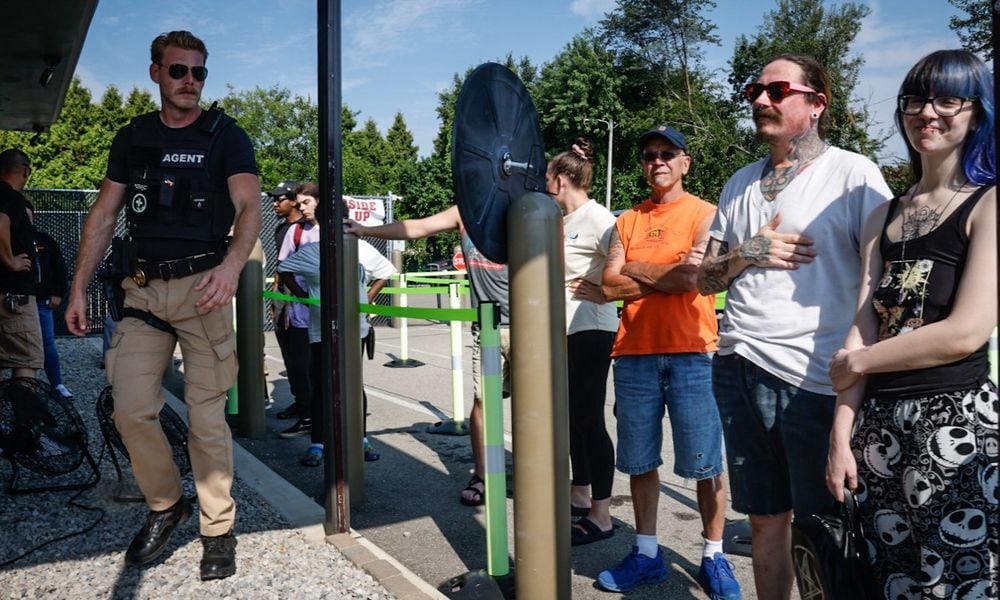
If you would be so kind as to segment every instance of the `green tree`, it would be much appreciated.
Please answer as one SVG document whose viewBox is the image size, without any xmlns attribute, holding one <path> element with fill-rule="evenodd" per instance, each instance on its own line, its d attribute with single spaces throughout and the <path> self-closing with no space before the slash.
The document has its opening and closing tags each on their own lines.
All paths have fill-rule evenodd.
<svg viewBox="0 0 1000 600">
<path fill-rule="evenodd" d="M 715 33 L 716 26 L 703 15 L 716 7 L 715 0 L 618 0 L 617 6 L 599 23 L 610 49 L 622 56 L 622 64 L 630 67 L 630 74 L 644 75 L 645 84 L 664 83 L 679 71 L 690 111 L 694 108 L 694 93 L 690 75 L 701 65 L 704 44 L 720 45 L 720 39 Z"/>
<path fill-rule="evenodd" d="M 950 18 L 949 26 L 960 38 L 964 47 L 980 56 L 985 62 L 992 61 L 994 49 L 994 38 L 992 29 L 991 0 L 949 0 L 950 4 L 964 12 L 964 16 L 955 15 Z"/>
<path fill-rule="evenodd" d="M 346 134 L 344 146 L 344 186 L 345 192 L 361 195 L 377 195 L 386 191 L 383 185 L 383 163 L 386 159 L 387 147 L 386 143 L 373 119 L 369 118 L 365 122 L 361 129 Z"/>
<path fill-rule="evenodd" d="M 219 100 L 220 106 L 230 115 L 234 117 L 249 136 L 253 143 L 263 188 L 267 189 L 285 179 L 306 180 L 315 179 L 318 162 L 318 115 L 316 106 L 310 99 L 292 95 L 288 89 L 275 86 L 267 89 L 258 87 L 247 91 L 237 91 L 230 86 L 228 94 Z"/>
<path fill-rule="evenodd" d="M 124 103 L 123 111 L 128 119 L 132 118 L 139 115 L 158 110 L 158 106 L 149 91 L 139 89 L 134 86 Z"/>
<path fill-rule="evenodd" d="M 831 80 L 832 94 L 828 108 L 833 121 L 826 138 L 832 144 L 873 157 L 882 149 L 884 140 L 872 137 L 868 132 L 870 121 L 868 110 L 853 96 L 864 59 L 859 55 L 852 55 L 850 49 L 861 26 L 861 22 L 871 11 L 866 5 L 847 2 L 826 9 L 824 0 L 778 0 L 777 8 L 765 14 L 763 23 L 753 37 L 741 35 L 736 40 L 729 79 L 734 100 L 740 99 L 746 84 L 753 81 L 772 57 L 785 53 L 798 53 L 812 56 L 825 66 Z"/>
<path fill-rule="evenodd" d="M 384 174 L 383 181 L 387 191 L 399 192 L 400 186 L 403 173 L 414 168 L 418 158 L 418 149 L 414 142 L 413 134 L 408 128 L 402 113 L 397 113 L 392 124 L 385 135 L 386 153 L 384 164 Z"/>
<path fill-rule="evenodd" d="M 613 120 L 618 126 L 626 110 L 620 96 L 625 76 L 615 69 L 614 56 L 590 29 L 572 39 L 553 60 L 542 67 L 534 89 L 535 104 L 538 110 L 544 142 L 550 156 L 570 148 L 579 136 L 590 140 L 594 147 L 595 178 L 592 189 L 593 195 L 603 197 L 606 179 L 607 151 L 607 128 L 595 119 Z M 625 157 L 621 152 L 611 159 L 613 165 L 621 165 Z"/>
</svg>

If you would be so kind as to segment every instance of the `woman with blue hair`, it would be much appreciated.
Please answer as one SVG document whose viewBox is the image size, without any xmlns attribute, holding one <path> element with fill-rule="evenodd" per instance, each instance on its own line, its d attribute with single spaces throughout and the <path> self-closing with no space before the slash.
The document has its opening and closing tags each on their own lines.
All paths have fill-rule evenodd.
<svg viewBox="0 0 1000 600">
<path fill-rule="evenodd" d="M 988 378 L 987 342 L 997 321 L 997 263 L 995 123 L 992 77 L 985 64 L 966 50 L 943 50 L 924 57 L 910 70 L 900 88 L 895 119 L 908 147 L 915 183 L 907 192 L 875 210 L 865 228 L 862 252 L 862 279 L 857 313 L 843 348 L 836 353 L 829 370 L 838 396 L 830 442 L 826 483 L 839 500 L 844 487 L 856 491 L 875 579 L 884 598 L 922 597 L 997 598 L 998 478 L 997 386 Z"/>
</svg>

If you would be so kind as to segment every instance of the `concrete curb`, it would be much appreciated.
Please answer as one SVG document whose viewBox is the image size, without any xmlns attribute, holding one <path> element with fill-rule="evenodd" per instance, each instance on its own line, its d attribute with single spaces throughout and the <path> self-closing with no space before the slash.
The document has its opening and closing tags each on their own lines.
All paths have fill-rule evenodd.
<svg viewBox="0 0 1000 600">
<path fill-rule="evenodd" d="M 445 596 L 428 583 L 417 576 L 383 550 L 354 530 L 345 533 L 326 535 L 324 530 L 325 510 L 242 447 L 234 438 L 233 447 L 235 475 L 269 503 L 281 517 L 313 543 L 325 543 L 333 545 L 352 563 L 366 572 L 400 600 L 448 600 Z M 165 388 L 161 388 L 167 403 L 187 422 L 186 404 Z M 93 342 L 100 350 L 102 346 L 101 339 L 94 337 Z"/>
</svg>

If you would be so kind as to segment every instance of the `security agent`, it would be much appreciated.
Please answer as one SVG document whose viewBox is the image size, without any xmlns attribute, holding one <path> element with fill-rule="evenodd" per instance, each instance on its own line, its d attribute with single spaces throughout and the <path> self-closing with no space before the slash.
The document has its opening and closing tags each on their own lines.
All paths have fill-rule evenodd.
<svg viewBox="0 0 1000 600">
<path fill-rule="evenodd" d="M 33 230 L 27 210 L 27 203 L 21 192 L 30 176 L 31 168 L 27 155 L 19 149 L 11 148 L 0 153 L 0 301 L 0 358 L 0 372 L 10 367 L 13 377 L 35 377 L 38 369 L 43 366 L 43 349 L 41 332 L 34 295 L 37 281 L 37 261 L 33 237 Z"/>
<path fill-rule="evenodd" d="M 190 425 L 189 450 L 200 510 L 200 531 L 204 551 L 199 572 L 203 580 L 227 577 L 235 573 L 234 502 L 230 494 L 233 475 L 232 442 L 224 411 L 227 390 L 234 384 L 237 372 L 231 305 L 241 271 L 261 230 L 260 187 L 251 141 L 230 117 L 215 109 L 202 110 L 199 101 L 207 74 L 204 42 L 185 30 L 160 35 L 152 42 L 149 75 L 159 87 L 162 110 L 139 116 L 119 131 L 111 146 L 106 176 L 85 224 L 66 316 L 69 331 L 79 336 L 87 333 L 86 288 L 110 242 L 119 211 L 125 208 L 130 235 L 112 245 L 118 271 L 129 275 L 121 280 L 125 308 L 105 361 L 114 393 L 114 418 L 132 460 L 135 477 L 151 512 L 125 554 L 128 564 L 145 565 L 156 559 L 167 546 L 172 533 L 192 512 L 190 501 L 183 497 L 179 472 L 157 418 L 164 401 L 161 389 L 164 365 L 179 341 L 185 362 L 185 395 Z"/>
</svg>

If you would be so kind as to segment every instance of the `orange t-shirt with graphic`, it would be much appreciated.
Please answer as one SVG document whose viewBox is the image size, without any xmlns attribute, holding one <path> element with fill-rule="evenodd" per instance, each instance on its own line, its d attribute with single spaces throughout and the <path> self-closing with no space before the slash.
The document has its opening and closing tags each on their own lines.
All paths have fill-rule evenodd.
<svg viewBox="0 0 1000 600">
<path fill-rule="evenodd" d="M 714 296 L 704 296 L 695 291 L 680 293 L 670 293 L 655 291 L 637 300 L 625 301 L 611 356 L 706 352 L 713 352 L 717 349 L 718 330 L 714 307 Z M 656 204 L 649 200 L 622 214 L 616 222 L 617 231 L 625 251 L 625 260 L 657 264 L 670 264 L 679 262 L 694 245 L 700 227 L 716 210 L 715 206 L 693 195 L 686 193 L 679 198 L 666 204 Z"/>
</svg>

